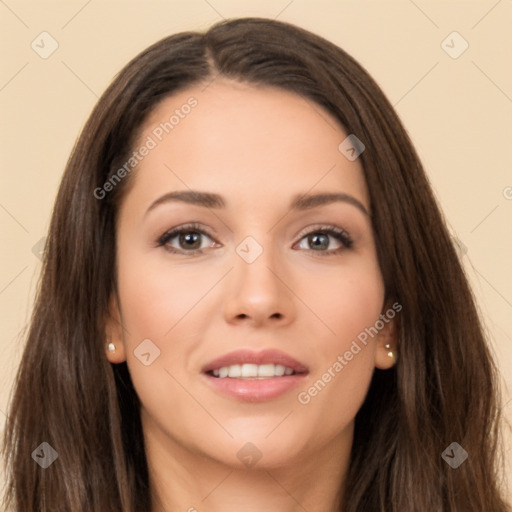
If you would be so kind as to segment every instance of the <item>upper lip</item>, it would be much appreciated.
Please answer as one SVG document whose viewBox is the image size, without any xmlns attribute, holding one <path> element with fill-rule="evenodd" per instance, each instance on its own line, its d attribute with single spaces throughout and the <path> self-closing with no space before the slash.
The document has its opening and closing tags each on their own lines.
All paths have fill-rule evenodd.
<svg viewBox="0 0 512 512">
<path fill-rule="evenodd" d="M 259 365 L 266 364 L 279 364 L 292 369 L 297 373 L 308 373 L 308 367 L 282 351 L 273 349 L 267 349 L 258 352 L 246 349 L 244 350 L 238 350 L 230 352 L 219 357 L 206 364 L 202 369 L 203 373 L 209 372 L 216 369 L 237 364 L 255 364 Z"/>
</svg>

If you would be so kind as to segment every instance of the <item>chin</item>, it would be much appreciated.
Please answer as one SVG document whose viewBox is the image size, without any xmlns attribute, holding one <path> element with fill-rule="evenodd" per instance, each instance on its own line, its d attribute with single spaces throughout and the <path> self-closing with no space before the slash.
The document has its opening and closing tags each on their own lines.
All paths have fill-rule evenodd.
<svg viewBox="0 0 512 512">
<path fill-rule="evenodd" d="M 229 446 L 214 458 L 227 465 L 239 469 L 270 469 L 282 467 L 296 462 L 307 443 L 305 439 L 301 439 L 289 435 L 289 430 L 283 429 L 283 433 L 279 433 L 275 432 L 268 435 L 269 431 L 257 431 L 253 429 L 249 429 L 244 432 L 231 432 L 236 438 L 229 441 Z M 231 456 L 226 457 L 227 453 Z"/>
</svg>

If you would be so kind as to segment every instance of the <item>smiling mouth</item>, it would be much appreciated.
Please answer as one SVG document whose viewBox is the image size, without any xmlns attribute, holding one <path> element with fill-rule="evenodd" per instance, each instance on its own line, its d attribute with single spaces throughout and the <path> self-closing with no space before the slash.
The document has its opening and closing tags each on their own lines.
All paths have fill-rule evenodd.
<svg viewBox="0 0 512 512">
<path fill-rule="evenodd" d="M 223 355 L 205 365 L 201 370 L 208 384 L 216 392 L 224 396 L 239 402 L 266 402 L 284 396 L 302 383 L 309 373 L 309 367 L 282 351 L 269 349 L 257 352 L 251 350 L 243 349 Z"/>
<path fill-rule="evenodd" d="M 275 378 L 280 378 L 300 374 L 291 368 L 280 364 L 248 364 L 237 364 L 226 366 L 224 366 L 205 372 L 209 375 L 221 379 L 229 378 L 233 379 L 252 380 L 261 380 Z"/>
</svg>

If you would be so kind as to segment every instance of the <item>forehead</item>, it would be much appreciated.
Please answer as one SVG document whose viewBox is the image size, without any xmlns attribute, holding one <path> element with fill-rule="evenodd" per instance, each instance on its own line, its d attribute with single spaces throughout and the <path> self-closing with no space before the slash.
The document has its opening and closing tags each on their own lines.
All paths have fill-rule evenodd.
<svg viewBox="0 0 512 512">
<path fill-rule="evenodd" d="M 295 93 L 272 87 L 260 87 L 219 78 L 207 87 L 194 86 L 166 98 L 155 107 L 141 129 L 136 148 L 145 144 L 152 147 L 136 166 L 133 191 L 144 201 L 152 201 L 155 195 L 174 190 L 194 189 L 220 193 L 240 205 L 266 206 L 270 208 L 277 203 L 299 193 L 331 190 L 349 193 L 359 198 L 369 209 L 368 198 L 362 167 L 359 160 L 349 161 L 338 148 L 347 135 L 336 118 L 320 105 Z"/>
</svg>

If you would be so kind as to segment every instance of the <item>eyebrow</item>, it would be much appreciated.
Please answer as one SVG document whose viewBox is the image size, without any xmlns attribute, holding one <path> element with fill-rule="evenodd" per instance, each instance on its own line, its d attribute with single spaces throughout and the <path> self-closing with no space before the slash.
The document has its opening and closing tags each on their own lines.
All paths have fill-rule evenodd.
<svg viewBox="0 0 512 512">
<path fill-rule="evenodd" d="M 214 193 L 210 193 L 191 190 L 175 191 L 165 194 L 153 202 L 146 211 L 145 215 L 158 206 L 165 203 L 174 202 L 181 202 L 214 209 L 226 208 L 226 202 L 221 195 Z M 353 205 L 369 217 L 369 213 L 364 205 L 357 198 L 345 193 L 319 193 L 317 194 L 299 194 L 293 197 L 290 206 L 290 210 L 303 211 L 330 204 L 337 202 L 344 202 Z"/>
</svg>

